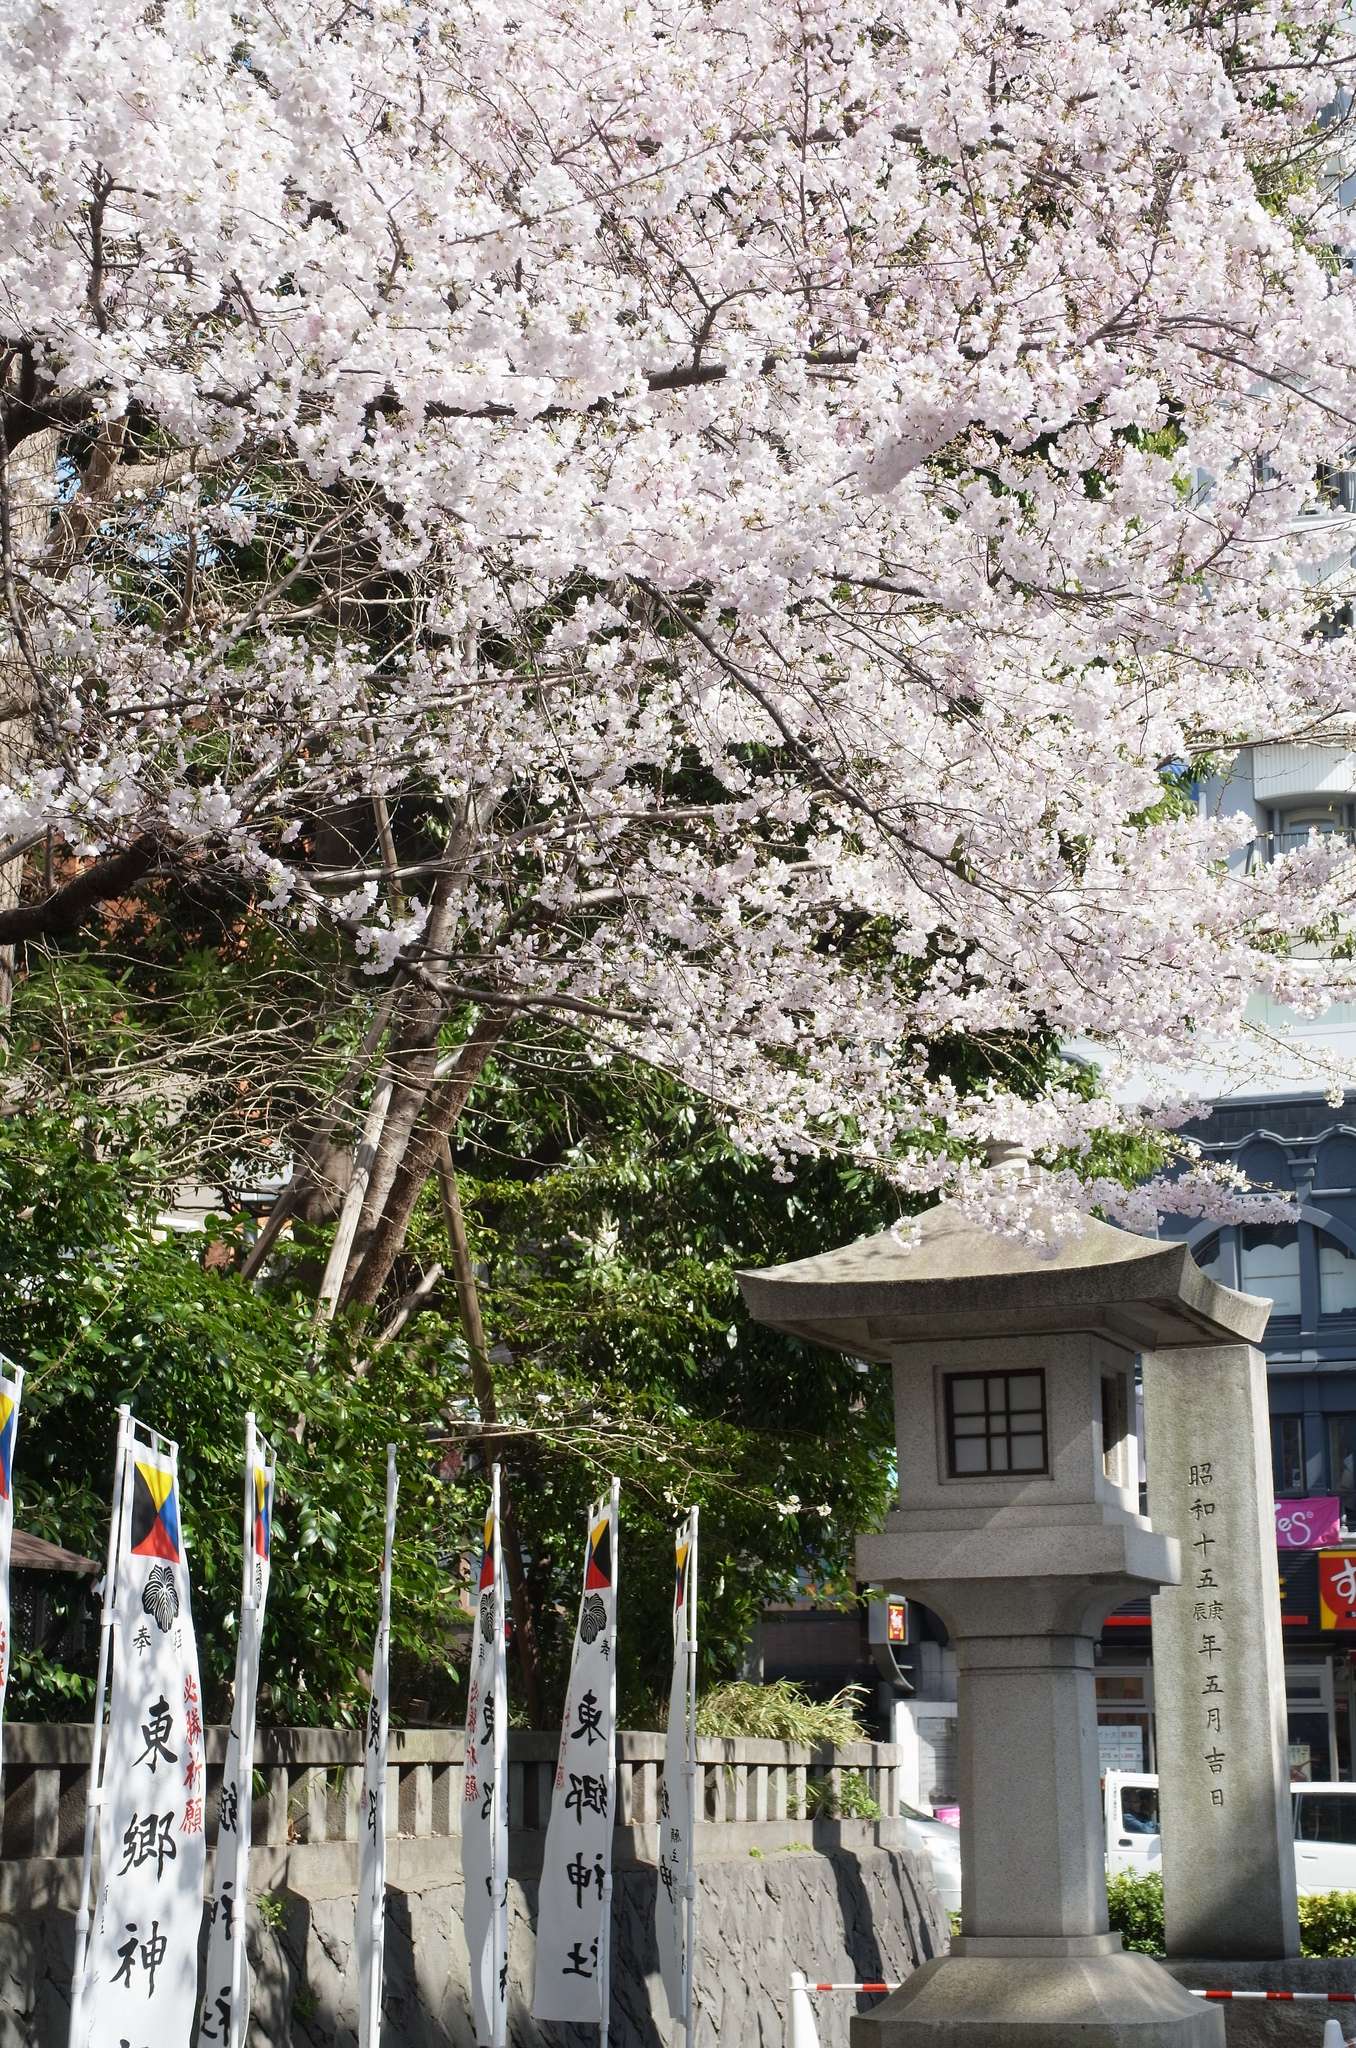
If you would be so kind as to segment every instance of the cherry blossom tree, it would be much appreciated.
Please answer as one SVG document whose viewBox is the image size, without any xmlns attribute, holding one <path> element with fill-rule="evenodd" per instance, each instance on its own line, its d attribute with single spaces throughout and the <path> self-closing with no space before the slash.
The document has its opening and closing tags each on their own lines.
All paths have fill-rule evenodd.
<svg viewBox="0 0 1356 2048">
<path fill-rule="evenodd" d="M 1237 1034 L 1250 996 L 1321 1007 L 1349 972 L 1316 955 L 1349 927 L 1347 852 L 1316 844 L 1270 863 L 1240 862 L 1238 829 L 1179 800 L 1195 763 L 1265 739 L 1340 735 L 1354 706 L 1349 651 L 1330 626 L 1351 592 L 1348 559 L 1302 515 L 1354 430 L 1356 311 L 1343 206 L 1353 31 L 1338 4 L 895 0 L 516 0 L 512 7 L 202 0 L 14 0 L 0 26 L 4 147 L 0 253 L 3 617 L 0 645 L 0 944 L 59 937 L 145 880 L 228 875 L 268 916 L 341 934 L 374 993 L 332 1117 L 362 1127 L 326 1299 L 375 1300 L 487 1054 L 523 1012 L 554 1015 L 704 1091 L 743 1143 L 783 1157 L 837 1145 L 886 1163 L 907 1189 L 979 1185 L 957 1153 L 988 1135 L 1083 1151 L 1098 1127 L 1172 1121 L 1176 1104 L 1119 1112 L 1072 1089 L 961 1095 L 935 1078 L 947 1040 L 1054 1035 L 1165 1076 L 1207 1036 Z"/>
</svg>

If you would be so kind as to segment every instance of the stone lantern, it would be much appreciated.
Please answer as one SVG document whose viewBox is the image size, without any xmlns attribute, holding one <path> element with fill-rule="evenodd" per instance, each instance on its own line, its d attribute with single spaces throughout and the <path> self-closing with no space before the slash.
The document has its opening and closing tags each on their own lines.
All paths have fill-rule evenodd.
<svg viewBox="0 0 1356 2048">
<path fill-rule="evenodd" d="M 893 1368 L 900 1504 L 881 1534 L 858 1540 L 858 1577 L 910 1594 L 942 1616 L 956 1651 L 964 1930 L 946 1956 L 924 1966 L 884 2005 L 852 2022 L 854 2048 L 907 2048 L 926 2043 L 1106 2048 L 1213 2048 L 1225 2039 L 1219 2010 L 1189 1998 L 1157 1962 L 1122 1952 L 1120 1937 L 1108 1932 L 1093 1649 L 1107 1614 L 1180 1578 L 1180 1543 L 1141 1516 L 1133 1376 L 1137 1354 L 1250 1343 L 1262 1333 L 1269 1305 L 1220 1286 L 1199 1271 L 1185 1246 L 1146 1239 L 1092 1220 L 1053 1255 L 982 1228 L 945 1202 L 917 1220 L 921 1239 L 910 1249 L 893 1230 L 793 1264 L 740 1276 L 753 1317 L 783 1331 Z M 1020 1154 L 994 1171 L 1030 1173 Z"/>
</svg>

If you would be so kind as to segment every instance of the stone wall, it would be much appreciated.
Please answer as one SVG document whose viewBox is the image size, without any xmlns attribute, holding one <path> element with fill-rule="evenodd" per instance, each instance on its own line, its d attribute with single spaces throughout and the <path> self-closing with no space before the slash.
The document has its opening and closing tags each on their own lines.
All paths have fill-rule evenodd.
<svg viewBox="0 0 1356 2048">
<path fill-rule="evenodd" d="M 824 1980 L 898 1979 L 946 1945 L 946 1923 L 925 1875 L 902 1847 L 879 1844 L 872 1826 L 846 1822 L 809 1826 L 804 1849 L 778 1846 L 702 1862 L 698 1908 L 697 2037 L 703 2048 L 783 2048 L 791 1970 Z M 356 1848 L 336 1844 L 294 1849 L 251 1916 L 249 1948 L 255 1983 L 250 2048 L 354 2048 L 356 1997 L 353 1933 Z M 384 2048 L 472 2048 L 457 1842 L 390 1843 Z M 73 1928 L 70 1911 L 50 1903 L 67 1890 L 9 1865 L 0 1908 L 0 2048 L 66 2048 Z M 660 1983 L 653 1929 L 655 1874 L 652 1862 L 619 1854 L 614 1874 L 612 2048 L 668 2048 L 673 2036 Z M 596 2048 L 597 2029 L 536 2026 L 529 2017 L 536 1889 L 531 1841 L 516 1844 L 511 1897 L 510 2039 L 518 2048 Z M 858 2003 L 837 1993 L 819 2000 L 822 2048 L 847 2048 L 848 2022 Z"/>
</svg>

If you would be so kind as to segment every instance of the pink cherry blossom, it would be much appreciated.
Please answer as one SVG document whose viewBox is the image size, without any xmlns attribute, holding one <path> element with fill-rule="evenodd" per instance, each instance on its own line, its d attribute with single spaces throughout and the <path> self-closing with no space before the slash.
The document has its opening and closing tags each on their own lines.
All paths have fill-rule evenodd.
<svg viewBox="0 0 1356 2048">
<path fill-rule="evenodd" d="M 1342 737 L 1355 710 L 1350 649 L 1322 626 L 1351 595 L 1350 539 L 1305 522 L 1317 475 L 1352 439 L 1356 361 L 1350 221 L 1342 210 L 1353 30 L 1334 0 L 1190 11 L 1149 0 L 862 4 L 862 0 L 515 0 L 512 6 L 255 7 L 250 0 L 14 0 L 0 23 L 0 319 L 8 457 L 0 661 L 24 714 L 0 760 L 0 853 L 48 831 L 82 859 L 153 844 L 157 863 L 215 859 L 280 916 L 337 923 L 373 980 L 416 967 L 453 999 L 565 1010 L 611 1049 L 661 1063 L 716 1100 L 739 1142 L 783 1156 L 847 1144 L 919 1190 L 956 1178 L 956 1148 L 998 1134 L 1085 1153 L 1097 1128 L 1167 1128 L 1190 1108 L 1170 1095 L 1133 1114 L 1062 1090 L 955 1097 L 931 1079 L 935 1046 L 1038 1032 L 1091 1043 L 1150 1077 L 1186 1067 L 1203 1038 L 1237 1036 L 1259 994 L 1318 1012 L 1356 979 L 1319 947 L 1349 930 L 1353 867 L 1345 849 L 1248 864 L 1229 822 L 1163 806 L 1162 767 L 1282 737 Z M 319 867 L 303 825 L 326 805 L 376 798 L 443 816 L 447 850 L 398 880 Z M 451 933 L 432 949 L 429 903 L 440 872 L 456 876 Z M 1198 1170 L 1192 1199 L 1235 1201 Z"/>
</svg>

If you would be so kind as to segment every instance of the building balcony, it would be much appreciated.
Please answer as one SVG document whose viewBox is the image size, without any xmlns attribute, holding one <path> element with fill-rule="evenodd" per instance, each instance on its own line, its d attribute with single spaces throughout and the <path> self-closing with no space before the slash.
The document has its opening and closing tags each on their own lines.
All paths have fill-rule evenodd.
<svg viewBox="0 0 1356 2048">
<path fill-rule="evenodd" d="M 1345 825 L 1330 825 L 1326 823 L 1320 826 L 1298 825 L 1260 834 L 1249 844 L 1245 870 L 1249 872 L 1280 857 L 1302 849 L 1309 844 L 1311 837 L 1317 837 L 1326 844 L 1337 840 L 1347 847 L 1356 846 L 1356 827 Z"/>
<path fill-rule="evenodd" d="M 1253 797 L 1260 805 L 1285 806 L 1306 800 L 1339 799 L 1356 795 L 1356 748 L 1312 743 L 1286 743 L 1256 746 L 1252 754 Z M 1303 833 L 1296 843 L 1303 844 Z"/>
</svg>

